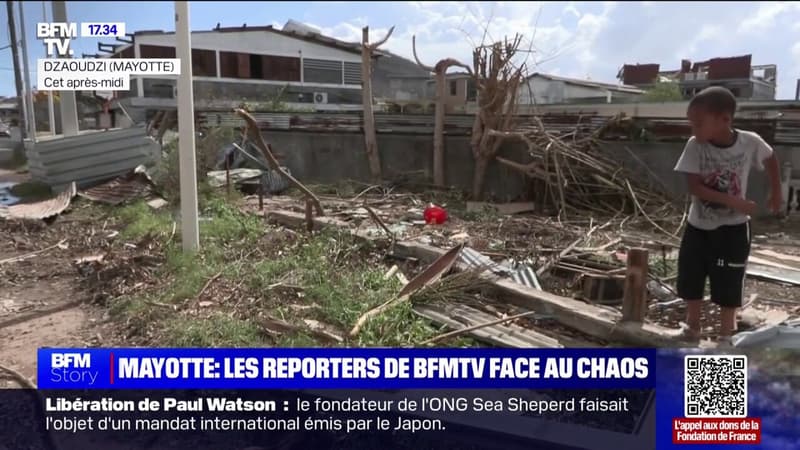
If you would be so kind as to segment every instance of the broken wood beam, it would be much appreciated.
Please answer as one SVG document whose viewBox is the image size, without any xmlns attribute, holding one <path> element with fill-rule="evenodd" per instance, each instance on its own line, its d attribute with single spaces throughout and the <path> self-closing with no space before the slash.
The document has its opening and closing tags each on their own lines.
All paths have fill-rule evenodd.
<svg viewBox="0 0 800 450">
<path fill-rule="evenodd" d="M 622 321 L 643 322 L 647 311 L 647 291 L 646 286 L 648 278 L 648 259 L 649 255 L 647 250 L 642 248 L 633 248 L 628 251 L 627 256 L 627 266 L 624 289 L 624 293 L 622 309 Z"/>
<path fill-rule="evenodd" d="M 251 115 L 243 109 L 236 108 L 235 112 L 246 121 L 246 126 L 245 135 L 252 133 L 251 138 L 267 160 L 271 169 L 278 172 L 293 186 L 305 194 L 306 198 L 310 199 L 313 203 L 319 216 L 324 216 L 324 211 L 318 198 L 315 194 L 299 181 L 290 174 L 283 170 L 271 149 L 269 145 L 265 142 L 257 123 Z"/>
<path fill-rule="evenodd" d="M 490 274 L 484 274 L 504 301 L 522 308 L 540 311 L 553 316 L 559 323 L 588 335 L 604 340 L 617 340 L 632 345 L 651 347 L 667 347 L 692 346 L 689 342 L 681 341 L 681 330 L 666 328 L 656 324 L 646 323 L 622 322 L 620 313 L 603 307 L 587 304 L 581 301 L 556 295 L 519 284 L 509 279 L 498 279 Z M 416 258 L 423 264 L 430 264 L 448 251 L 417 242 L 397 241 L 393 249 L 398 256 L 408 256 Z M 304 224 L 304 215 L 289 211 L 275 210 L 266 213 L 268 220 L 290 227 L 301 228 Z M 348 223 L 328 217 L 314 217 L 315 225 L 321 228 L 334 227 L 350 231 L 356 236 L 365 240 L 376 240 L 362 232 L 354 232 Z M 463 263 L 456 263 L 455 267 L 461 270 L 468 269 Z"/>
</svg>

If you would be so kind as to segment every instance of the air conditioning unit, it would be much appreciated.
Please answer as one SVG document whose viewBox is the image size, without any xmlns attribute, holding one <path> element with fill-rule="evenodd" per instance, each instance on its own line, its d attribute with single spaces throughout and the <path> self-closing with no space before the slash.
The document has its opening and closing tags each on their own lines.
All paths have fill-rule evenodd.
<svg viewBox="0 0 800 450">
<path fill-rule="evenodd" d="M 327 104 L 328 102 L 328 93 L 324 92 L 316 92 L 315 91 L 313 101 L 314 99 L 314 104 Z"/>
</svg>

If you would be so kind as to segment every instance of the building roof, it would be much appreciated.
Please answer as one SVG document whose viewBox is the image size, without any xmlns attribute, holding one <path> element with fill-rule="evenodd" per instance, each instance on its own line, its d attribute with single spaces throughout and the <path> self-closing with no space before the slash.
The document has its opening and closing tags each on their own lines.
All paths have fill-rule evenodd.
<svg viewBox="0 0 800 450">
<path fill-rule="evenodd" d="M 563 77 L 540 73 L 537 72 L 529 76 L 528 80 L 537 77 L 547 79 L 553 81 L 560 81 L 569 84 L 587 87 L 591 87 L 629 93 L 643 93 L 646 92 L 634 86 L 614 84 L 571 78 Z"/>
<path fill-rule="evenodd" d="M 222 27 L 218 26 L 210 30 L 196 30 L 191 33 L 236 33 L 259 32 L 270 32 L 305 41 L 357 54 L 361 54 L 361 44 L 347 42 L 326 36 L 314 31 L 294 31 L 294 27 L 286 30 L 276 28 L 271 25 L 265 26 L 249 26 L 245 25 L 238 27 Z M 160 35 L 174 35 L 175 31 L 151 30 L 142 30 L 131 34 L 135 37 L 137 36 Z M 380 56 L 384 54 L 377 50 L 373 55 Z"/>
</svg>

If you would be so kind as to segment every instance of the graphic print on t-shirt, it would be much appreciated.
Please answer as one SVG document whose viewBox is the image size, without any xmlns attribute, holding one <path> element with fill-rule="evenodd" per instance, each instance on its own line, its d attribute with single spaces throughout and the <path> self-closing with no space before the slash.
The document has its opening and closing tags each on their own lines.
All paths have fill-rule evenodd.
<svg viewBox="0 0 800 450">
<path fill-rule="evenodd" d="M 726 193 L 730 195 L 738 197 L 741 193 L 741 181 L 738 175 L 735 171 L 728 169 L 714 171 L 703 178 L 703 182 L 705 186 L 718 192 Z M 703 201 L 703 207 L 716 210 L 729 209 L 725 206 L 714 202 Z"/>
<path fill-rule="evenodd" d="M 748 155 L 743 152 L 733 152 L 716 149 L 710 149 L 706 146 L 701 153 L 700 162 L 704 185 L 713 190 L 737 197 L 742 197 L 743 173 L 747 168 Z M 700 217 L 705 220 L 717 220 L 737 214 L 733 209 L 717 203 L 706 201 L 701 201 L 702 207 L 699 212 Z"/>
</svg>

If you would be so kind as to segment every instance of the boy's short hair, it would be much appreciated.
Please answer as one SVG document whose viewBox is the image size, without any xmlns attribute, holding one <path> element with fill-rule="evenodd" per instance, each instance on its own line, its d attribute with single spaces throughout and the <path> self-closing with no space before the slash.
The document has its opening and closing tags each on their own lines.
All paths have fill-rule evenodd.
<svg viewBox="0 0 800 450">
<path fill-rule="evenodd" d="M 723 87 L 717 86 L 713 86 L 704 89 L 695 95 L 689 102 L 688 109 L 698 107 L 702 108 L 706 111 L 715 114 L 729 114 L 734 117 L 737 107 L 737 102 L 735 97 L 731 91 Z"/>
</svg>

